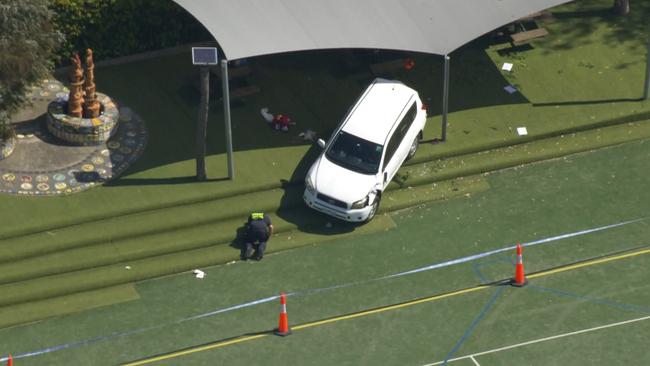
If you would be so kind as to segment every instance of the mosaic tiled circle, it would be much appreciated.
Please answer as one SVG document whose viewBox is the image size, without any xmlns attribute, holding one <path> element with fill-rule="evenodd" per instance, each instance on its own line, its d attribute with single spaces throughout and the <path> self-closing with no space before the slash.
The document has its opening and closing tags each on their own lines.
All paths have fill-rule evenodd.
<svg viewBox="0 0 650 366">
<path fill-rule="evenodd" d="M 77 153 L 79 158 L 69 158 L 64 160 L 76 162 L 62 166 L 43 166 L 36 169 L 24 168 L 17 168 L 15 162 L 11 168 L 9 162 L 21 151 L 29 156 L 31 150 L 39 147 L 35 144 L 61 144 L 44 126 L 34 133 L 19 135 L 17 139 L 14 153 L 5 159 L 0 160 L 0 193 L 30 196 L 49 196 L 76 193 L 104 183 L 118 176 L 140 157 L 146 145 L 148 134 L 143 120 L 132 109 L 119 105 L 120 116 L 117 131 L 106 143 L 102 143 L 94 147 L 85 147 L 84 153 Z M 42 85 L 31 90 L 29 96 L 32 100 L 48 101 L 66 97 L 69 90 L 56 80 L 45 80 Z M 83 148 L 66 146 L 66 151 Z"/>
</svg>

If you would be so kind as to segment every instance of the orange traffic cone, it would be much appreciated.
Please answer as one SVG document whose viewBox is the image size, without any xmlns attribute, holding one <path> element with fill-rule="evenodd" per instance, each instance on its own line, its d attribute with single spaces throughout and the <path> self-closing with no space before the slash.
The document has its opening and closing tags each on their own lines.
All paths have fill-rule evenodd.
<svg viewBox="0 0 650 366">
<path fill-rule="evenodd" d="M 516 250 L 517 256 L 515 276 L 514 280 L 512 283 L 513 286 L 521 287 L 525 286 L 528 282 L 525 277 L 522 255 L 522 249 L 521 245 L 517 242 Z"/>
<path fill-rule="evenodd" d="M 7 366 L 12 366 L 13 364 L 13 359 L 11 354 L 9 354 L 7 361 Z"/>
<path fill-rule="evenodd" d="M 286 296 L 283 292 L 280 296 L 281 306 L 281 312 L 279 318 L 279 324 L 278 328 L 274 330 L 274 334 L 281 336 L 287 336 L 292 333 L 289 327 L 288 322 L 288 318 L 286 308 Z"/>
</svg>

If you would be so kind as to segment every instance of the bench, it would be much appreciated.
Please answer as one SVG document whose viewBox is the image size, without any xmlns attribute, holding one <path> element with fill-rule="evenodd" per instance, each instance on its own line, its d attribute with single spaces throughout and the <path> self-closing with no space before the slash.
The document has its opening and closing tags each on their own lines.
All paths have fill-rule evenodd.
<svg viewBox="0 0 650 366">
<path fill-rule="evenodd" d="M 231 90 L 229 94 L 231 99 L 236 99 L 241 98 L 259 93 L 261 90 L 258 86 L 254 85 L 248 85 L 250 86 L 245 86 L 241 87 Z"/>
<path fill-rule="evenodd" d="M 518 46 L 524 44 L 534 39 L 544 37 L 550 33 L 544 28 L 539 28 L 512 34 L 510 35 L 513 45 Z"/>
<path fill-rule="evenodd" d="M 373 74 L 383 74 L 400 69 L 403 69 L 405 64 L 405 59 L 395 59 L 397 60 L 392 60 L 374 64 L 370 64 L 370 68 Z"/>
</svg>

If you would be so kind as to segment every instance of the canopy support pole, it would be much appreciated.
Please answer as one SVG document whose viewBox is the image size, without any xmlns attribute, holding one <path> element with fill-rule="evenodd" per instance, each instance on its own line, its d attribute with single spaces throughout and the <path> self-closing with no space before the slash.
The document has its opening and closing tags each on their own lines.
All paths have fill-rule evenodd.
<svg viewBox="0 0 650 366">
<path fill-rule="evenodd" d="M 648 41 L 646 57 L 646 74 L 644 88 L 643 100 L 648 100 L 649 96 L 650 84 L 650 33 L 648 36 Z"/>
<path fill-rule="evenodd" d="M 443 94 L 442 117 L 442 129 L 441 140 L 442 142 L 446 141 L 447 130 L 448 120 L 448 111 L 449 89 L 449 77 L 450 61 L 450 57 L 446 54 L 444 57 L 444 73 Z"/>
<path fill-rule="evenodd" d="M 196 179 L 199 181 L 205 181 L 207 178 L 205 159 L 206 151 L 206 142 L 207 126 L 209 110 L 209 78 L 210 78 L 208 66 L 201 66 L 200 68 L 201 98 L 197 128 L 196 139 Z"/>
<path fill-rule="evenodd" d="M 228 172 L 228 178 L 233 181 L 234 178 L 234 166 L 233 155 L 232 140 L 231 123 L 230 102 L 228 76 L 228 60 L 224 59 L 221 62 L 221 74 L 223 94 L 224 113 L 225 133 L 227 154 Z"/>
</svg>

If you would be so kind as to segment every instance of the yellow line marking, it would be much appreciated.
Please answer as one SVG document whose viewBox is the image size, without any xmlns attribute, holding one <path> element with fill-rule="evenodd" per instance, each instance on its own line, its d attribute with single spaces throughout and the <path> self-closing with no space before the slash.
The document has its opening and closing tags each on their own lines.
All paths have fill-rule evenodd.
<svg viewBox="0 0 650 366">
<path fill-rule="evenodd" d="M 218 348 L 223 347 L 234 344 L 253 340 L 266 337 L 270 334 L 259 334 L 261 335 L 248 336 L 228 341 L 201 346 L 189 349 L 168 354 L 146 359 L 129 363 L 123 365 L 126 366 L 133 366 L 142 365 L 165 360 L 182 356 L 189 354 L 195 353 Z"/>
<path fill-rule="evenodd" d="M 572 270 L 595 265 L 623 259 L 641 255 L 650 253 L 650 249 L 646 249 L 633 252 L 619 255 L 611 257 L 603 258 L 585 262 L 558 268 L 541 272 L 527 276 L 527 278 L 535 278 Z"/>
<path fill-rule="evenodd" d="M 313 322 L 295 326 L 290 329 L 295 330 L 305 329 L 340 321 L 352 319 L 402 308 L 470 293 L 493 287 L 489 285 L 479 285 L 474 287 L 428 297 L 388 306 Z M 137 366 L 170 359 L 190 354 L 219 348 L 234 344 L 250 341 L 269 336 L 271 333 L 251 336 L 247 336 L 227 341 L 219 342 L 180 351 L 125 364 L 123 366 Z M 544 271 L 526 276 L 529 279 L 542 277 L 577 269 L 610 262 L 633 257 L 650 253 L 650 248 L 629 253 L 588 261 L 550 270 Z"/>
<path fill-rule="evenodd" d="M 338 321 L 351 319 L 387 311 L 394 310 L 419 304 L 438 300 L 473 292 L 492 287 L 487 285 L 483 285 L 475 287 L 456 291 L 440 295 L 437 295 L 407 302 L 378 308 L 328 319 L 300 325 L 291 328 L 297 330 L 309 328 L 334 322 Z"/>
</svg>

